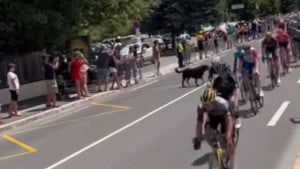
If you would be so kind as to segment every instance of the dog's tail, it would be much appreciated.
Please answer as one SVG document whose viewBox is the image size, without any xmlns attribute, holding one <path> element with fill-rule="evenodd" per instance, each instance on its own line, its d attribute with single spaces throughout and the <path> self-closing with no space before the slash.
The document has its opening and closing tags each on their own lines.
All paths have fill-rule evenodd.
<svg viewBox="0 0 300 169">
<path fill-rule="evenodd" d="M 179 70 L 179 68 L 175 68 L 175 72 L 178 73 L 182 73 L 182 70 Z"/>
</svg>

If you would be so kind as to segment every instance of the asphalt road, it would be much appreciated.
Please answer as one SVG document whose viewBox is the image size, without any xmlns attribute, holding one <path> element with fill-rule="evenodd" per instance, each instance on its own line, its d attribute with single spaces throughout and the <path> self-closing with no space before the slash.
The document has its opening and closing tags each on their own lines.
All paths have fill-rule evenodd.
<svg viewBox="0 0 300 169">
<path fill-rule="evenodd" d="M 184 89 L 180 87 L 181 76 L 173 73 L 160 78 L 157 82 L 130 92 L 125 92 L 94 102 L 89 106 L 75 112 L 67 112 L 63 116 L 47 118 L 5 133 L 1 133 L 0 144 L 0 169 L 107 169 L 191 169 L 195 168 L 208 169 L 207 159 L 212 149 L 205 143 L 200 151 L 193 151 L 192 146 L 192 138 L 194 137 L 196 120 L 196 107 L 199 102 L 199 97 L 204 87 L 198 87 L 192 86 Z M 249 111 L 250 105 L 242 105 L 240 113 L 244 116 L 239 143 L 236 156 L 237 166 L 240 169 L 290 169 L 299 144 L 299 135 L 300 129 L 296 124 L 292 124 L 288 119 L 299 116 L 299 97 L 300 93 L 298 81 L 300 77 L 300 69 L 294 68 L 292 74 L 282 78 L 282 84 L 273 91 L 265 91 L 265 105 L 257 116 L 253 117 Z M 263 85 L 268 85 L 270 80 L 266 78 L 266 67 L 262 64 L 262 79 Z M 223 59 L 231 64 L 233 60 L 232 52 L 228 52 Z M 14 139 L 7 141 L 7 135 Z M 259 47 L 257 42 L 254 47 Z"/>
</svg>

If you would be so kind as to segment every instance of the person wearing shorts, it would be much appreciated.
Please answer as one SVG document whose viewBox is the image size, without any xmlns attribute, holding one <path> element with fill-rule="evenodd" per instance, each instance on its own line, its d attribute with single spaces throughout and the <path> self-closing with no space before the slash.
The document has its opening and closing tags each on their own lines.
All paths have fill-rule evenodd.
<svg viewBox="0 0 300 169">
<path fill-rule="evenodd" d="M 161 74 L 160 71 L 160 49 L 159 44 L 157 40 L 154 41 L 153 52 L 153 59 L 155 66 L 155 74 L 159 76 Z"/>
<path fill-rule="evenodd" d="M 18 113 L 18 102 L 20 86 L 19 79 L 17 75 L 15 73 L 16 68 L 16 64 L 10 63 L 8 66 L 7 81 L 8 83 L 11 100 L 9 107 L 9 109 L 10 117 L 15 116 L 20 116 L 23 114 Z"/>
<path fill-rule="evenodd" d="M 98 70 L 98 81 L 99 79 L 98 90 L 99 92 L 103 91 L 102 89 L 101 91 L 101 85 L 104 83 L 104 91 L 108 91 L 107 90 L 109 74 L 109 61 L 113 54 L 112 50 L 109 48 L 107 44 L 103 44 L 101 47 L 101 51 L 100 55 L 97 60 L 96 63 Z"/>
<path fill-rule="evenodd" d="M 46 107 L 49 108 L 53 107 L 57 107 L 56 103 L 57 101 L 56 95 L 58 92 L 58 86 L 57 84 L 55 70 L 58 69 L 59 63 L 58 57 L 56 58 L 52 57 L 48 55 L 44 55 L 43 58 L 43 64 L 45 81 L 46 85 L 47 93 L 47 102 Z"/>
</svg>

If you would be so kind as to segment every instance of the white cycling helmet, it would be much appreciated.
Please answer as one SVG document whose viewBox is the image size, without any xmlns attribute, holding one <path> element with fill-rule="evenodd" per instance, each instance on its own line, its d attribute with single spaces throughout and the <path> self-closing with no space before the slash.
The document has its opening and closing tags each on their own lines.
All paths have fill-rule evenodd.
<svg viewBox="0 0 300 169">
<path fill-rule="evenodd" d="M 217 63 L 221 61 L 221 58 L 218 56 L 214 57 L 213 56 L 212 61 L 213 63 Z"/>
</svg>

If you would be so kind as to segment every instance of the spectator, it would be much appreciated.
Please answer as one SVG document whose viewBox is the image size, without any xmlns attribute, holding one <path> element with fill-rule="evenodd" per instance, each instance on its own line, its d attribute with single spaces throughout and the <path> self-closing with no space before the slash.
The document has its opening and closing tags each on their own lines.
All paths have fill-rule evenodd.
<svg viewBox="0 0 300 169">
<path fill-rule="evenodd" d="M 47 92 L 47 102 L 46 107 L 49 108 L 53 107 L 57 107 L 57 100 L 56 95 L 58 92 L 58 87 L 56 79 L 56 75 L 55 70 L 57 70 L 59 66 L 59 58 L 57 57 L 55 58 L 51 56 L 46 55 L 44 56 L 43 57 L 43 67 L 45 80 L 46 84 Z"/>
<path fill-rule="evenodd" d="M 214 47 L 215 54 L 218 54 L 219 53 L 219 49 L 218 36 L 218 30 L 217 29 L 213 31 L 212 34 L 214 35 L 212 35 Z"/>
<path fill-rule="evenodd" d="M 205 51 L 204 46 L 205 40 L 205 36 L 203 31 L 200 31 L 198 35 L 197 36 L 197 43 L 199 51 L 199 59 L 202 60 L 203 58 L 203 52 Z"/>
<path fill-rule="evenodd" d="M 133 57 L 134 55 L 133 65 L 134 67 L 132 68 L 136 69 L 137 72 L 138 70 L 139 75 L 139 79 L 142 80 L 142 67 L 143 65 L 142 66 L 143 62 L 142 54 L 143 52 L 144 54 L 145 49 L 142 45 L 142 47 L 141 51 L 142 53 L 139 53 L 139 51 L 138 51 L 140 47 L 138 44 L 135 44 L 134 46 Z"/>
<path fill-rule="evenodd" d="M 114 56 L 116 55 L 112 55 L 109 59 L 108 65 L 109 67 L 109 71 L 112 75 L 113 79 L 112 83 L 111 90 L 115 90 L 114 89 L 115 82 L 117 85 L 117 89 L 120 89 L 121 88 L 121 84 L 118 76 L 118 72 L 117 67 L 118 61 L 116 57 Z"/>
<path fill-rule="evenodd" d="M 102 46 L 101 44 L 101 51 L 99 57 L 97 58 L 96 65 L 98 69 L 98 79 L 99 77 L 98 90 L 99 92 L 106 91 L 107 91 L 108 82 L 109 74 L 109 60 L 112 55 L 112 51 L 108 46 L 107 44 L 103 44 Z M 101 90 L 101 84 L 102 86 L 104 82 L 104 90 Z"/>
<path fill-rule="evenodd" d="M 181 39 L 179 40 L 178 41 L 177 48 L 177 52 L 178 62 L 179 68 L 185 67 L 184 66 L 184 49 L 183 44 Z"/>
<path fill-rule="evenodd" d="M 123 76 L 124 71 L 125 73 L 126 67 L 126 66 L 121 57 L 121 53 L 122 45 L 121 43 L 117 43 L 115 46 L 114 53 L 114 55 L 117 60 L 117 65 L 118 77 L 121 83 Z"/>
<path fill-rule="evenodd" d="M 76 90 L 78 95 L 78 99 L 81 99 L 82 97 L 86 97 L 88 96 L 87 85 L 87 77 L 88 63 L 86 59 L 84 58 L 83 54 L 79 51 L 75 51 L 73 55 L 73 59 L 70 63 L 70 69 L 72 76 L 72 80 L 75 81 L 76 85 Z"/>
<path fill-rule="evenodd" d="M 17 116 L 22 116 L 22 114 L 19 114 L 18 111 L 18 101 L 20 86 L 19 79 L 17 75 L 15 73 L 16 68 L 16 64 L 11 63 L 8 65 L 8 69 L 7 80 L 11 97 L 11 101 L 9 106 L 9 110 L 10 116 L 8 117 Z"/>
<path fill-rule="evenodd" d="M 133 46 L 130 46 L 129 48 L 129 52 L 126 59 L 126 86 L 124 87 L 128 87 L 132 84 L 130 83 L 131 81 L 131 72 L 133 73 L 133 77 L 134 77 L 135 84 L 138 84 L 137 75 L 137 68 L 136 63 L 135 59 L 136 61 L 135 51 Z"/>
<path fill-rule="evenodd" d="M 155 74 L 159 76 L 160 74 L 161 76 L 160 69 L 160 60 L 161 52 L 159 44 L 157 40 L 154 41 L 153 52 L 153 59 L 155 67 Z"/>
</svg>

